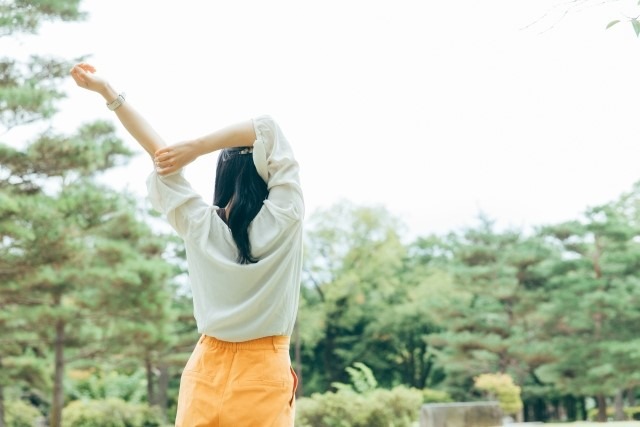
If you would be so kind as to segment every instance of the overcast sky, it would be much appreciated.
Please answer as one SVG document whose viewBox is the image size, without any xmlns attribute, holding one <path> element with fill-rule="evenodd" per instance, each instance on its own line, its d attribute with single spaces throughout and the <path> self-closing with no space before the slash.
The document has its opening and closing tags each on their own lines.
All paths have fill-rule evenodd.
<svg viewBox="0 0 640 427">
<path fill-rule="evenodd" d="M 297 151 L 309 213 L 347 199 L 359 204 L 382 204 L 406 222 L 412 234 L 443 233 L 473 224 L 480 209 L 504 226 L 527 227 L 577 218 L 586 207 L 613 200 L 640 178 L 638 128 L 638 78 L 640 74 L 640 42 L 627 22 L 605 31 L 607 22 L 640 12 L 633 0 L 576 8 L 561 18 L 571 1 L 549 0 L 465 0 L 417 1 L 335 0 L 217 1 L 85 0 L 82 7 L 89 15 L 86 23 L 45 25 L 39 36 L 2 41 L 2 49 L 12 55 L 44 52 L 71 58 L 84 54 L 138 108 L 168 141 L 182 141 L 265 112 L 274 116 Z M 60 129 L 72 131 L 78 124 L 100 118 L 116 120 L 99 97 L 76 88 L 69 78 L 68 97 L 54 123 Z M 109 176 L 113 184 L 144 195 L 149 162 L 142 154 L 129 167 Z M 208 156 L 188 167 L 187 176 L 208 201 L 212 196 L 215 156 Z M 132 141 L 119 126 L 120 134 L 133 145 Z M 21 139 L 15 131 L 6 138 Z"/>
</svg>

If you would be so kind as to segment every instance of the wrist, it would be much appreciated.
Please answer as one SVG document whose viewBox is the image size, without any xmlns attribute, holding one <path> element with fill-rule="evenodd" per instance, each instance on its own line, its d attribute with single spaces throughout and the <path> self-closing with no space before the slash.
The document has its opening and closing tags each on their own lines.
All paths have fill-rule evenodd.
<svg viewBox="0 0 640 427">
<path fill-rule="evenodd" d="M 98 90 L 98 93 L 105 99 L 107 103 L 110 103 L 114 101 L 118 96 L 119 95 L 117 91 L 115 91 L 111 85 L 107 83 L 105 83 L 103 87 Z"/>
</svg>

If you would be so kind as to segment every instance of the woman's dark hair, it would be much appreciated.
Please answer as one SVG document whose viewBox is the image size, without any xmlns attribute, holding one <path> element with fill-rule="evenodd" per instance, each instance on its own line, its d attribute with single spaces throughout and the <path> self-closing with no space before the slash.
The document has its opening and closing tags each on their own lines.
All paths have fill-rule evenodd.
<svg viewBox="0 0 640 427">
<path fill-rule="evenodd" d="M 230 229 L 238 250 L 238 263 L 243 264 L 255 263 L 259 261 L 251 255 L 251 247 L 249 236 L 248 227 L 260 210 L 268 194 L 267 186 L 256 170 L 251 152 L 251 147 L 223 149 L 219 156 L 217 164 L 213 204 L 220 208 L 219 213 Z M 224 208 L 230 204 L 229 218 L 224 213 Z"/>
</svg>

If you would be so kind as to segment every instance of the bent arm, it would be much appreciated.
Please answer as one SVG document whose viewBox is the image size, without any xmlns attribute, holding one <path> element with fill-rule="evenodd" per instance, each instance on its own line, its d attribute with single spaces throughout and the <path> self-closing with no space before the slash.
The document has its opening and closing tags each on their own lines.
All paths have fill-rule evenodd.
<svg viewBox="0 0 640 427">
<path fill-rule="evenodd" d="M 202 155 L 214 152 L 222 149 L 239 147 L 252 146 L 256 138 L 252 120 L 248 120 L 232 125 L 226 127 L 214 132 L 198 138 L 162 148 L 155 152 L 155 159 L 158 166 L 158 173 L 165 175 L 175 172 Z"/>
<path fill-rule="evenodd" d="M 247 120 L 224 128 L 196 139 L 194 142 L 202 154 L 207 154 L 222 149 L 248 146 L 252 146 L 256 138 L 252 120 Z"/>
<path fill-rule="evenodd" d="M 128 102 L 126 101 L 114 110 L 119 120 L 128 132 L 152 157 L 157 150 L 166 146 L 165 142 L 137 110 Z M 85 63 L 81 63 L 74 66 L 71 70 L 71 75 L 78 85 L 83 88 L 98 93 L 104 98 L 107 103 L 113 102 L 119 95 L 108 82 L 105 78 L 95 74 L 96 69 L 92 65 Z"/>
</svg>

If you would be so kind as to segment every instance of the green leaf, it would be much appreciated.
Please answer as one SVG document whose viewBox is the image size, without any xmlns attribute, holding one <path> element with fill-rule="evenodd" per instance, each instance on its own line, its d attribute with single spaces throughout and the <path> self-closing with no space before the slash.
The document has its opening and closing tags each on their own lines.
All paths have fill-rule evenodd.
<svg viewBox="0 0 640 427">
<path fill-rule="evenodd" d="M 640 23 L 637 19 L 633 19 L 631 22 L 634 30 L 636 34 L 636 36 L 640 36 Z"/>
<path fill-rule="evenodd" d="M 606 29 L 608 29 L 612 27 L 620 22 L 620 20 L 616 20 L 609 22 L 606 27 Z"/>
</svg>

